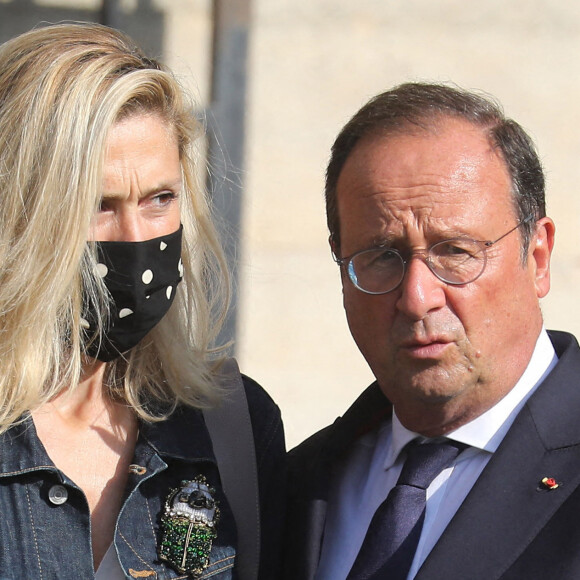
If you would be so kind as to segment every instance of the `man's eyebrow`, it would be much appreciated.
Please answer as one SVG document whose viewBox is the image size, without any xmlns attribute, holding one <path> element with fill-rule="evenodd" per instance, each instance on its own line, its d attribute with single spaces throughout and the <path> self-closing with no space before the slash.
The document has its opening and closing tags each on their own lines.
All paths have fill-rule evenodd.
<svg viewBox="0 0 580 580">
<path fill-rule="evenodd" d="M 472 239 L 478 241 L 486 241 L 490 236 L 480 236 L 471 231 L 467 231 L 463 229 L 452 227 L 448 229 L 437 231 L 431 231 L 427 233 L 426 239 L 427 245 L 451 239 L 463 238 Z M 387 247 L 399 244 L 404 244 L 408 241 L 408 237 L 404 234 L 390 234 L 386 233 L 375 236 L 369 242 L 367 247 Z"/>
</svg>

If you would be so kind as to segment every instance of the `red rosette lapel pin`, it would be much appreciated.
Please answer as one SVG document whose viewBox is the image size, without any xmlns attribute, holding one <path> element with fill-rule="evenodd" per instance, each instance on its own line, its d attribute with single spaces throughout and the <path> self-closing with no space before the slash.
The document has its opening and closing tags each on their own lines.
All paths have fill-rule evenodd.
<svg viewBox="0 0 580 580">
<path fill-rule="evenodd" d="M 554 477 L 544 477 L 541 481 L 541 487 L 546 490 L 554 490 L 558 488 L 559 484 Z"/>
</svg>

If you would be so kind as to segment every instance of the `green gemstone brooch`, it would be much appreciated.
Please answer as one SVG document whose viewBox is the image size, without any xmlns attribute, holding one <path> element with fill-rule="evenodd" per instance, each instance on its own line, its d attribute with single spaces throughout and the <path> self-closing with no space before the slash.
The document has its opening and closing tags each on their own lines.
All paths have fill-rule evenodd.
<svg viewBox="0 0 580 580">
<path fill-rule="evenodd" d="M 209 486 L 205 477 L 201 475 L 191 480 L 182 481 L 179 488 L 170 490 L 165 502 L 165 508 L 161 520 L 161 541 L 159 549 L 159 557 L 181 574 L 187 574 L 195 578 L 202 574 L 209 564 L 209 558 L 213 541 L 217 537 L 216 526 L 219 519 L 219 511 L 215 497 L 215 489 Z"/>
</svg>

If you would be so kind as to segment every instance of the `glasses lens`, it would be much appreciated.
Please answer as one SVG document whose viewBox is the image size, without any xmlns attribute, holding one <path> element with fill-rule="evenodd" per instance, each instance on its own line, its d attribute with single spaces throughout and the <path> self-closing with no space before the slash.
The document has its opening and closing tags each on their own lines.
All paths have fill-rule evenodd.
<svg viewBox="0 0 580 580">
<path fill-rule="evenodd" d="M 432 270 L 439 278 L 448 283 L 455 284 L 465 284 L 474 281 L 482 273 L 486 263 L 486 258 L 484 250 L 479 243 L 474 240 L 461 238 L 457 239 L 447 240 L 436 244 L 431 247 L 428 255 L 429 265 Z"/>
<path fill-rule="evenodd" d="M 392 290 L 398 286 L 402 279 L 404 274 L 404 263 L 402 258 L 397 252 L 390 249 L 384 249 L 378 248 L 361 252 L 352 257 L 348 265 L 348 273 L 351 280 L 356 287 L 368 293 L 375 294 L 380 294 L 388 292 Z"/>
</svg>

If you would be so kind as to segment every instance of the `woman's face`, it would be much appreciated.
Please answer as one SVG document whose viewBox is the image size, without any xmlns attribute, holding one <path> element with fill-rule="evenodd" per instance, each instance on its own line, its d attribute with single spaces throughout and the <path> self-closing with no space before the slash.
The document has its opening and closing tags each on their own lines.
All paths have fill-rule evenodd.
<svg viewBox="0 0 580 580">
<path fill-rule="evenodd" d="M 159 116 L 154 114 L 137 114 L 124 119 L 113 126 L 107 139 L 107 147 L 103 175 L 102 199 L 100 207 L 91 224 L 89 235 L 90 241 L 144 241 L 175 232 L 180 226 L 180 212 L 179 197 L 182 186 L 181 166 L 177 141 L 173 128 Z"/>
</svg>

